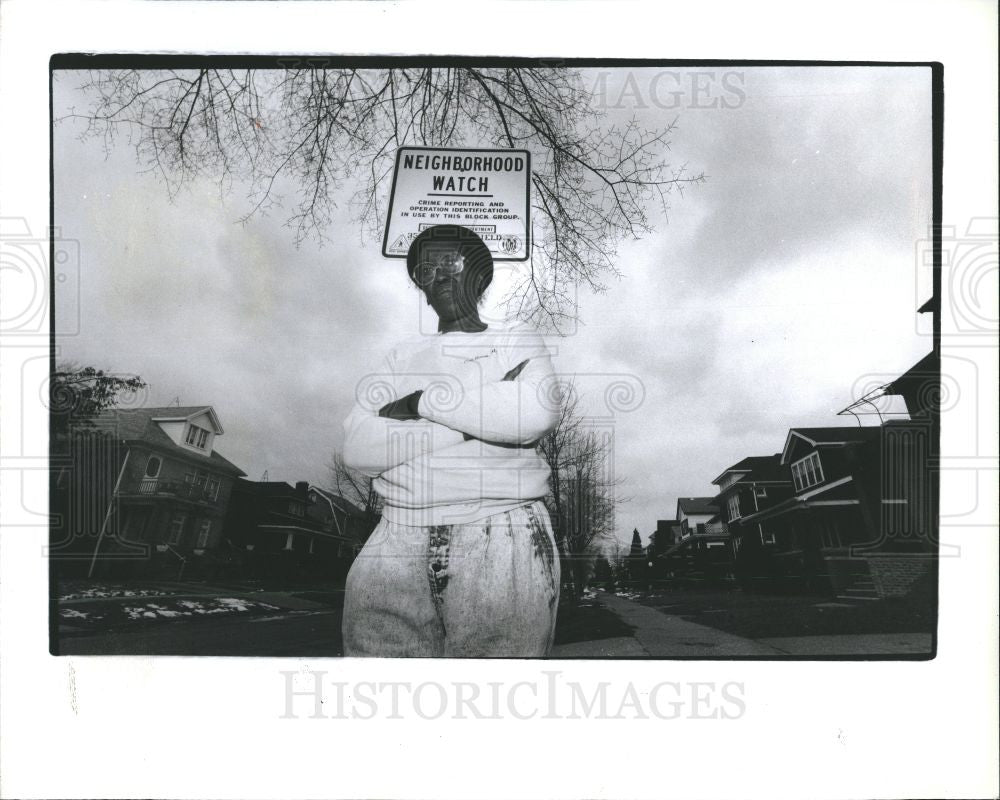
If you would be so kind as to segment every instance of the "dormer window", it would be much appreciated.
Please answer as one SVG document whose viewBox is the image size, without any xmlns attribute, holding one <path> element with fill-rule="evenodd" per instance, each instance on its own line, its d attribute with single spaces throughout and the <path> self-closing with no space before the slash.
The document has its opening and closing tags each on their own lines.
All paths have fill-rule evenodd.
<svg viewBox="0 0 1000 800">
<path fill-rule="evenodd" d="M 209 431 L 196 425 L 191 424 L 188 429 L 185 440 L 187 444 L 201 449 L 205 449 L 209 435 Z"/>
<path fill-rule="evenodd" d="M 823 482 L 824 478 L 819 456 L 817 452 L 812 452 L 804 458 L 792 464 L 792 475 L 796 491 L 800 491 Z"/>
</svg>

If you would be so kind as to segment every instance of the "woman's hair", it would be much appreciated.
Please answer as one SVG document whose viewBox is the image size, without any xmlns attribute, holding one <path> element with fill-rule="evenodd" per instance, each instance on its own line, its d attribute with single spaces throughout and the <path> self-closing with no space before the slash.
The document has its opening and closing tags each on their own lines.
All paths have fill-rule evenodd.
<svg viewBox="0 0 1000 800">
<path fill-rule="evenodd" d="M 493 279 L 493 258 L 491 252 L 480 237 L 470 229 L 459 225 L 434 225 L 418 234 L 411 243 L 407 255 L 407 267 L 410 278 L 416 283 L 414 274 L 421 257 L 423 249 L 430 243 L 452 245 L 456 245 L 464 259 L 467 284 L 479 299 Z"/>
</svg>

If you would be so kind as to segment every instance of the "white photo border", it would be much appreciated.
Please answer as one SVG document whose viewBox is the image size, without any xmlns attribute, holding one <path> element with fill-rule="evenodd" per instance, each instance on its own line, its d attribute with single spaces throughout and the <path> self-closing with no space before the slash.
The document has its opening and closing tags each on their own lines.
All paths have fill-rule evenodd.
<svg viewBox="0 0 1000 800">
<path fill-rule="evenodd" d="M 47 428 L 45 409 L 19 406 L 18 377 L 26 361 L 48 351 L 47 324 L 37 336 L 5 337 L 1 348 L 4 530 L 0 542 L 0 629 L 3 752 L 0 755 L 0 786 L 5 797 L 983 797 L 996 795 L 997 625 L 996 463 L 994 456 L 960 452 L 961 428 L 968 420 L 945 417 L 943 435 L 942 516 L 972 474 L 981 499 L 976 512 L 940 529 L 944 543 L 961 543 L 963 557 L 941 562 L 938 655 L 932 662 L 488 662 L 358 660 L 52 657 L 49 655 L 44 460 L 21 456 L 43 451 Z M 49 59 L 56 52 L 451 54 L 463 55 L 943 62 L 945 76 L 944 224 L 996 218 L 996 9 L 991 3 L 839 3 L 812 7 L 806 16 L 800 4 L 477 3 L 475 18 L 459 3 L 108 2 L 93 4 L 15 0 L 4 5 L 0 77 L 5 124 L 0 131 L 1 216 L 25 219 L 32 232 L 49 227 Z M 632 684 L 641 702 L 661 683 L 737 685 L 744 709 L 732 719 L 287 718 L 286 671 L 336 682 L 502 682 L 505 686 L 557 679 L 596 688 L 602 680 L 620 688 Z M 972 339 L 944 330 L 942 348 L 976 361 L 982 376 L 995 369 L 996 341 L 992 335 Z M 996 410 L 995 383 L 981 380 L 982 406 Z M 24 298 L 3 298 L 5 311 Z M 17 450 L 18 440 L 44 445 Z"/>
</svg>

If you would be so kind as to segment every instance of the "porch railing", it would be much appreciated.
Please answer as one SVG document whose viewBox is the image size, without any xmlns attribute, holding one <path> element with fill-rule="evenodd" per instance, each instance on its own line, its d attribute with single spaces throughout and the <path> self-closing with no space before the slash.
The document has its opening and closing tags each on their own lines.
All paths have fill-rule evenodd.
<svg viewBox="0 0 1000 800">
<path fill-rule="evenodd" d="M 163 495 L 210 503 L 215 502 L 214 491 L 209 491 L 205 487 L 185 482 L 164 480 L 155 478 L 143 478 L 140 483 L 138 493 L 147 496 L 158 496 Z"/>
</svg>

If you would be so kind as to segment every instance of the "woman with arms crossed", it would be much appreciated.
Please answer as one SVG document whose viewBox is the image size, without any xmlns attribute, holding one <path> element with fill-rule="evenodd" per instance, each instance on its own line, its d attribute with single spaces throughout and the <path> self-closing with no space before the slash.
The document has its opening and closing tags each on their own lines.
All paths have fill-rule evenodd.
<svg viewBox="0 0 1000 800">
<path fill-rule="evenodd" d="M 373 404 L 360 399 L 345 422 L 344 462 L 374 478 L 373 486 L 384 500 L 383 516 L 348 575 L 343 627 L 346 656 L 542 657 L 552 645 L 559 591 L 559 559 L 544 498 L 550 470 L 534 446 L 558 421 L 558 391 L 549 354 L 540 336 L 524 330 L 492 331 L 479 317 L 478 304 L 493 275 L 492 255 L 478 236 L 462 226 L 430 227 L 415 238 L 407 256 L 408 271 L 439 318 L 438 334 L 407 341 L 393 349 L 373 381 L 388 393 Z"/>
</svg>

